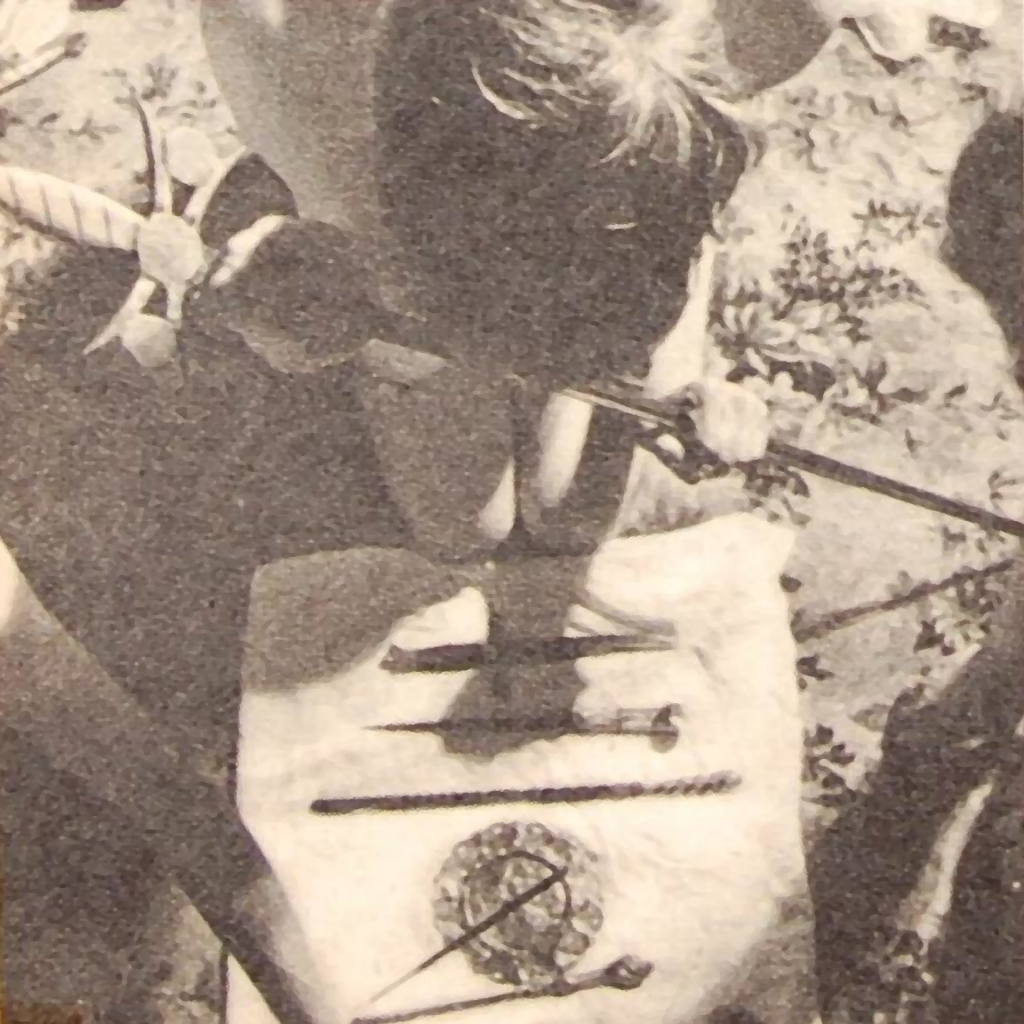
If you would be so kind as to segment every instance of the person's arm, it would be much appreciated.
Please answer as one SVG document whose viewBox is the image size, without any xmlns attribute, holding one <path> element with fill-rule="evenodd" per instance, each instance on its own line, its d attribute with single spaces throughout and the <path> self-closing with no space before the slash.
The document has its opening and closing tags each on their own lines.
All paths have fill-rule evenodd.
<svg viewBox="0 0 1024 1024">
<path fill-rule="evenodd" d="M 198 774 L 178 752 L 191 750 L 187 737 L 176 735 L 146 713 L 69 638 L 55 635 L 56 627 L 26 585 L 5 547 L 0 549 L 0 585 L 9 598 L 0 631 L 0 717 L 5 727 L 23 735 L 52 765 L 73 774 L 96 797 L 114 808 L 139 840 L 148 844 L 217 936 L 251 978 L 281 1024 L 349 1024 L 321 1001 L 327 990 L 318 975 L 301 926 L 268 862 L 242 823 L 223 786 Z"/>
<path fill-rule="evenodd" d="M 960 156 L 950 182 L 947 209 L 948 233 L 943 245 L 945 261 L 952 270 L 982 295 L 1005 335 L 1016 365 L 1018 382 L 1024 385 L 1024 254 L 1021 242 L 1024 231 L 1024 121 L 1019 114 L 992 114 L 969 141 Z"/>
</svg>

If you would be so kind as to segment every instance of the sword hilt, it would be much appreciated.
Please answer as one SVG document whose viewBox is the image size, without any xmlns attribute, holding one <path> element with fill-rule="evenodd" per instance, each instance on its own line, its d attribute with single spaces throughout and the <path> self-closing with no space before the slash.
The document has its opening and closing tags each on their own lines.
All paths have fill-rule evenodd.
<svg viewBox="0 0 1024 1024">
<path fill-rule="evenodd" d="M 612 387 L 590 385 L 570 393 L 586 402 L 611 409 L 625 415 L 628 429 L 635 444 L 650 452 L 680 479 L 689 484 L 722 477 L 729 473 L 733 467 L 702 441 L 693 415 L 699 407 L 698 401 L 688 394 L 670 402 L 648 399 L 637 386 L 624 384 Z M 669 436 L 681 445 L 682 452 L 675 452 L 662 443 Z"/>
<path fill-rule="evenodd" d="M 678 741 L 680 734 L 679 720 L 684 713 L 680 704 L 671 703 L 658 708 L 629 708 L 619 709 L 609 716 L 596 716 L 580 717 L 579 731 L 595 735 L 649 736 L 654 749 L 659 752 L 665 752 L 672 749 Z"/>
<path fill-rule="evenodd" d="M 575 978 L 562 978 L 552 984 L 545 990 L 544 994 L 559 997 L 564 997 L 592 989 L 611 988 L 623 991 L 631 991 L 640 987 L 654 969 L 654 964 L 633 955 L 626 955 L 596 970 Z"/>
</svg>

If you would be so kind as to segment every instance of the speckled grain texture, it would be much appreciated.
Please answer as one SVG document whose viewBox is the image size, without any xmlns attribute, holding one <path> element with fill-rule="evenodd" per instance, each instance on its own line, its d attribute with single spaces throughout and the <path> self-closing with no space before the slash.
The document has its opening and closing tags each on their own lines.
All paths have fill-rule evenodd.
<svg viewBox="0 0 1024 1024">
<path fill-rule="evenodd" d="M 955 278 L 939 259 L 949 182 L 958 156 L 984 116 L 974 84 L 999 73 L 1005 54 L 889 76 L 865 58 L 850 35 L 841 32 L 799 77 L 745 112 L 767 132 L 768 152 L 731 201 L 726 239 L 728 267 L 718 306 L 719 372 L 742 367 L 752 387 L 770 398 L 777 428 L 810 448 L 1021 516 L 1024 414 L 1000 327 L 974 291 Z M 218 950 L 194 912 L 169 884 L 157 884 L 144 945 L 115 928 L 118 901 L 135 901 L 160 874 L 147 863 L 112 863 L 104 850 L 103 831 L 121 826 L 89 811 L 76 788 L 41 769 L 31 753 L 12 739 L 4 742 L 5 920 L 8 991 L 29 1000 L 73 1004 L 87 991 L 94 1008 L 142 1002 L 160 1024 L 207 1024 L 217 1017 Z M 120 10 L 89 16 L 87 55 L 11 98 L 4 121 L 1 158 L 137 200 L 143 157 L 137 117 L 119 102 L 127 78 L 154 103 L 161 124 L 196 123 L 224 154 L 234 147 L 229 121 L 200 56 L 192 4 L 186 0 L 140 0 Z M 942 691 L 975 638 L 981 599 L 938 595 L 802 644 L 808 759 L 805 811 L 809 839 L 861 781 L 876 757 L 888 709 L 899 694 L 919 682 Z M 804 527 L 788 572 L 798 636 L 809 636 L 820 617 L 1005 557 L 1012 547 L 870 496 L 809 480 L 810 492 L 785 508 L 774 498 L 769 510 Z M 307 678 L 330 668 L 336 623 L 324 610 L 345 606 L 327 557 L 278 567 L 259 578 L 255 595 L 263 618 L 309 632 L 308 651 L 281 672 Z M 95 670 L 41 617 L 30 657 L 2 640 L 0 670 L 7 693 L 56 679 L 73 688 L 78 673 Z M 793 302 L 793 278 L 807 280 L 832 263 L 849 278 L 854 261 L 841 250 L 864 241 L 867 261 L 893 275 L 868 285 L 868 300 L 851 310 L 819 294 Z M 912 986 L 901 992 L 896 969 L 921 977 L 920 942 L 883 949 L 866 998 L 886 1024 L 920 1002 Z M 950 857 L 939 850 L 919 897 L 902 910 L 897 922 L 931 939 L 948 885 Z M 52 245 L 29 232 L 4 238 L 8 288 L 51 253 Z M 673 522 L 672 498 L 661 489 L 647 521 Z M 9 294 L 2 311 L 5 324 L 16 329 L 22 310 Z M 40 873 L 36 847 L 45 848 L 46 872 Z M 270 632 L 257 646 L 274 650 Z"/>
</svg>

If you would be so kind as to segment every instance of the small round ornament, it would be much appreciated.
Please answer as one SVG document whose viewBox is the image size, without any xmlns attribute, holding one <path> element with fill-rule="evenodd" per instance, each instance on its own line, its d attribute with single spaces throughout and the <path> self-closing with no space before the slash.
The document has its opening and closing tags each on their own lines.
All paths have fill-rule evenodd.
<svg viewBox="0 0 1024 1024">
<path fill-rule="evenodd" d="M 494 916 L 496 922 L 460 948 L 474 971 L 502 984 L 542 988 L 558 981 L 584 956 L 603 925 L 596 855 L 574 838 L 534 822 L 498 823 L 472 835 L 455 847 L 436 878 L 434 906 L 436 925 L 446 943 L 458 942 L 466 933 Z M 565 874 L 524 904 L 517 906 L 517 899 L 561 872 Z"/>
</svg>

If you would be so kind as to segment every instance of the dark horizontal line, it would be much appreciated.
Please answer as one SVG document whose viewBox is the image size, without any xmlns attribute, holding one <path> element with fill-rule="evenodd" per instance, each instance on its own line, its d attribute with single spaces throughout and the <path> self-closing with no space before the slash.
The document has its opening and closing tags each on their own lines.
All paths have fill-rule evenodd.
<svg viewBox="0 0 1024 1024">
<path fill-rule="evenodd" d="M 676 643 L 649 638 L 637 638 L 617 636 L 586 636 L 580 637 L 529 638 L 505 642 L 499 647 L 482 644 L 439 645 L 435 647 L 413 650 L 392 647 L 382 662 L 382 668 L 396 674 L 432 672 L 459 672 L 499 662 L 521 664 L 537 663 L 550 664 L 619 653 L 660 652 L 676 650 Z"/>
<path fill-rule="evenodd" d="M 618 801 L 650 797 L 717 795 L 735 789 L 740 783 L 740 777 L 731 771 L 694 777 L 659 784 L 629 783 L 571 787 L 559 787 L 432 794 L 389 795 L 372 797 L 334 798 L 317 799 L 311 806 L 312 813 L 323 815 L 340 815 L 370 811 L 387 812 L 449 809 L 523 803 L 536 804 L 580 803 L 604 801 Z"/>
<path fill-rule="evenodd" d="M 543 735 L 588 734 L 593 730 L 587 728 L 578 715 L 571 714 L 536 718 L 501 719 L 497 717 L 483 718 L 467 718 L 447 720 L 400 723 L 390 723 L 368 727 L 369 731 L 433 735 L 440 736 L 466 734 L 482 734 L 487 735 L 508 733 L 528 735 L 533 734 Z"/>
<path fill-rule="evenodd" d="M 626 736 L 637 735 L 646 736 L 656 733 L 673 733 L 679 731 L 671 721 L 632 725 L 625 723 L 594 724 L 580 720 L 551 718 L 547 719 L 463 719 L 424 722 L 392 723 L 367 727 L 371 731 L 390 733 L 404 733 L 439 736 L 456 735 L 498 735 L 505 734 L 551 736 Z"/>
</svg>

